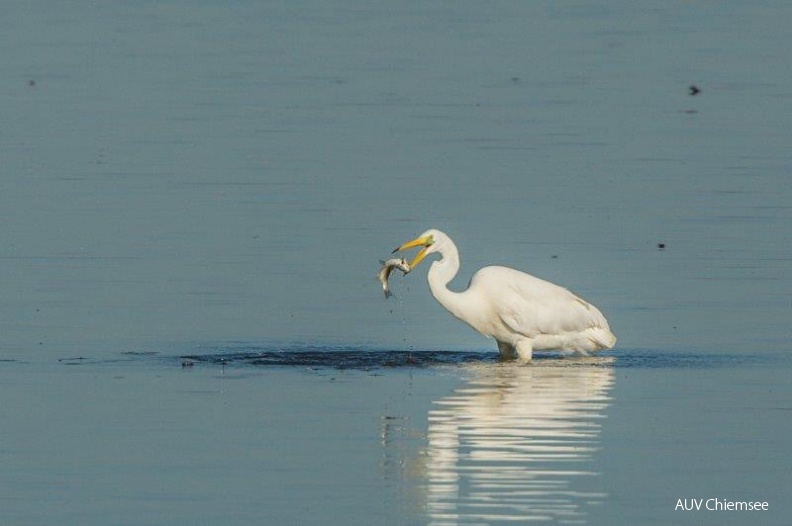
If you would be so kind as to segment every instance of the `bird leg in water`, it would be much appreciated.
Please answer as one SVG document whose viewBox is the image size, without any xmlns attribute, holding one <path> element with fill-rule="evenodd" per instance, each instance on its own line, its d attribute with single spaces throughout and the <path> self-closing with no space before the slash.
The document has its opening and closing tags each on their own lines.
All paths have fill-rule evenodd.
<svg viewBox="0 0 792 526">
<path fill-rule="evenodd" d="M 503 342 L 497 341 L 497 346 L 499 350 L 500 358 L 504 360 L 511 360 L 515 359 L 517 355 L 515 347 L 507 343 Z"/>
<path fill-rule="evenodd" d="M 533 349 L 531 340 L 527 339 L 524 339 L 517 342 L 516 348 L 517 354 L 520 360 L 524 362 L 531 361 Z"/>
<path fill-rule="evenodd" d="M 412 269 L 405 259 L 401 258 L 393 258 L 386 261 L 379 260 L 382 266 L 377 276 L 382 286 L 384 294 L 386 299 L 393 295 L 392 294 L 389 289 L 388 282 L 389 277 L 394 268 L 397 268 L 406 274 Z"/>
</svg>

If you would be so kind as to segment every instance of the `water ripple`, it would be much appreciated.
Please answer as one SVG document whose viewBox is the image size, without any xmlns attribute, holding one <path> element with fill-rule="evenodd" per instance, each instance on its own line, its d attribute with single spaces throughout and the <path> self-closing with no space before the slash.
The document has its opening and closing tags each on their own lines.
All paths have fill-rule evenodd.
<svg viewBox="0 0 792 526">
<path fill-rule="evenodd" d="M 488 352 L 430 351 L 416 351 L 374 350 L 362 348 L 297 348 L 293 349 L 268 349 L 222 352 L 199 355 L 187 355 L 180 357 L 199 363 L 230 365 L 271 366 L 293 366 L 319 368 L 350 369 L 371 369 L 391 367 L 433 367 L 445 365 L 456 365 L 468 363 L 494 363 L 498 361 L 497 354 Z"/>
<path fill-rule="evenodd" d="M 489 350 L 462 351 L 432 350 L 409 351 L 355 347 L 304 346 L 277 348 L 248 346 L 240 348 L 218 348 L 209 353 L 181 355 L 181 359 L 200 364 L 251 366 L 270 366 L 368 370 L 372 369 L 410 367 L 415 368 L 427 368 L 444 366 L 481 365 L 508 363 L 501 360 L 496 352 Z M 644 350 L 610 350 L 590 356 L 568 355 L 561 353 L 537 353 L 530 365 L 537 367 L 603 367 L 652 369 L 661 368 L 688 369 L 744 367 L 771 363 L 778 358 L 772 355 L 750 354 L 722 354 L 687 352 L 671 352 Z"/>
</svg>

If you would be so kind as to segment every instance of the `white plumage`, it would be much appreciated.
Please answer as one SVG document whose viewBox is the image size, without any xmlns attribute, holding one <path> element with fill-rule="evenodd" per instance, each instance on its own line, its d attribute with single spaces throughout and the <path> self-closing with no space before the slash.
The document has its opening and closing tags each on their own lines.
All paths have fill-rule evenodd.
<svg viewBox="0 0 792 526">
<path fill-rule="evenodd" d="M 560 350 L 586 352 L 612 348 L 617 339 L 610 330 L 607 320 L 597 308 L 564 288 L 515 269 L 499 266 L 484 267 L 475 273 L 467 290 L 457 293 L 448 289 L 447 285 L 456 275 L 459 269 L 458 250 L 450 237 L 437 229 L 430 229 L 417 238 L 398 247 L 394 252 L 418 246 L 423 247 L 409 264 L 412 269 L 426 256 L 433 253 L 439 253 L 441 258 L 433 262 L 428 273 L 428 281 L 433 296 L 453 315 L 484 335 L 495 339 L 503 357 L 531 360 L 533 350 Z"/>
</svg>

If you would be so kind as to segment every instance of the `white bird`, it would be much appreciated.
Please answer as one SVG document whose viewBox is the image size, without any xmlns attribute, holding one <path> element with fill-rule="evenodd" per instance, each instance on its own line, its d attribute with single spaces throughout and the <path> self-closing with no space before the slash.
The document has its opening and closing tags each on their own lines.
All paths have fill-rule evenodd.
<svg viewBox="0 0 792 526">
<path fill-rule="evenodd" d="M 505 358 L 519 358 L 524 361 L 531 360 L 533 350 L 559 350 L 585 352 L 612 348 L 616 341 L 603 314 L 594 306 L 562 287 L 517 270 L 501 266 L 484 267 L 474 274 L 467 289 L 462 292 L 453 292 L 446 287 L 459 271 L 460 262 L 457 248 L 449 236 L 436 229 L 430 229 L 417 238 L 396 248 L 393 253 L 418 246 L 422 247 L 409 264 L 412 269 L 427 255 L 438 253 L 442 258 L 433 262 L 428 273 L 428 283 L 433 295 L 441 305 L 457 318 L 465 322 L 481 334 L 495 339 L 501 355 Z"/>
</svg>

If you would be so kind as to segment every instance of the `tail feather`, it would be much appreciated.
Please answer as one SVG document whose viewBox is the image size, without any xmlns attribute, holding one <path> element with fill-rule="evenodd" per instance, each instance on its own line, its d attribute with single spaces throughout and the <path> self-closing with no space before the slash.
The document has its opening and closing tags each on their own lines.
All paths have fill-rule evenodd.
<svg viewBox="0 0 792 526">
<path fill-rule="evenodd" d="M 617 340 L 616 336 L 609 330 L 604 328 L 591 328 L 589 331 L 589 339 L 598 350 L 613 348 Z"/>
</svg>

